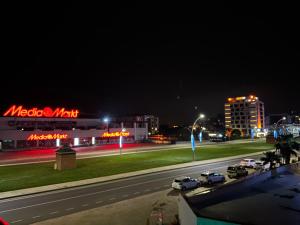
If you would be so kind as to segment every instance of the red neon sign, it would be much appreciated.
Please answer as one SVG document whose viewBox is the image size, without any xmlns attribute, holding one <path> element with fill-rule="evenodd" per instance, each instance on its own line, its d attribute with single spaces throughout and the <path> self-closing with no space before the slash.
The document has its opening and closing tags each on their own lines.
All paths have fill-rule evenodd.
<svg viewBox="0 0 300 225">
<path fill-rule="evenodd" d="M 127 131 L 123 132 L 114 132 L 108 133 L 110 132 L 106 132 L 101 136 L 104 137 L 116 137 L 125 136 L 125 137 L 130 135 L 131 134 Z"/>
<path fill-rule="evenodd" d="M 52 134 L 40 135 L 36 134 L 32 134 L 26 139 L 29 140 L 50 140 L 61 139 L 65 139 L 69 136 L 66 134 Z"/>
<path fill-rule="evenodd" d="M 67 110 L 64 108 L 57 108 L 54 110 L 49 107 L 45 107 L 44 109 L 40 109 L 36 108 L 26 109 L 21 105 L 19 106 L 13 105 L 2 115 L 5 116 L 25 117 L 52 117 L 71 118 L 77 118 L 79 113 L 79 110 Z"/>
</svg>

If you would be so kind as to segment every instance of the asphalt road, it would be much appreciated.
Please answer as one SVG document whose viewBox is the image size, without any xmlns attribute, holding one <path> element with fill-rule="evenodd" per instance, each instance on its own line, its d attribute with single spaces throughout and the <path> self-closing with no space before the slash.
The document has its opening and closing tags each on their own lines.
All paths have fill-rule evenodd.
<svg viewBox="0 0 300 225">
<path fill-rule="evenodd" d="M 55 149 L 35 149 L 31 150 L 2 152 L 0 150 L 0 166 L 13 165 L 25 164 L 34 163 L 49 162 L 55 160 Z M 174 145 L 143 144 L 124 144 L 123 154 L 134 154 L 140 152 L 158 151 L 165 150 L 169 150 L 185 148 L 190 148 L 191 146 L 190 142 L 181 142 Z M 74 148 L 77 153 L 76 157 L 79 159 L 90 158 L 104 156 L 115 155 L 119 155 L 119 149 L 118 145 L 108 145 L 106 146 L 98 146 L 80 147 Z M 235 143 L 242 143 L 253 142 L 249 139 L 244 140 L 238 140 L 220 143 L 210 142 L 206 141 L 201 144 L 197 144 L 197 146 L 214 145 L 223 145 Z"/>
<path fill-rule="evenodd" d="M 85 210 L 102 206 L 151 193 L 168 189 L 170 189 L 171 183 L 174 178 L 179 176 L 186 175 L 197 178 L 201 172 L 208 170 L 221 172 L 226 170 L 227 166 L 238 163 L 241 159 L 236 159 L 190 167 L 167 171 L 144 175 L 113 181 L 96 184 L 74 188 L 20 197 L 4 200 L 0 200 L 0 217 L 2 217 L 11 224 L 23 225 L 58 217 Z M 257 156 L 252 158 L 259 158 Z"/>
</svg>

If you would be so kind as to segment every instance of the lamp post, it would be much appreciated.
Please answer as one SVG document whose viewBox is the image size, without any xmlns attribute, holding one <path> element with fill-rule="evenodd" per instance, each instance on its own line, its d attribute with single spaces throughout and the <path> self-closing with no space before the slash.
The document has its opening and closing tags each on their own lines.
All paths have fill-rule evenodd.
<svg viewBox="0 0 300 225">
<path fill-rule="evenodd" d="M 196 120 L 194 121 L 191 131 L 191 142 L 193 154 L 193 162 L 195 159 L 195 139 L 193 133 L 193 132 L 195 128 L 195 126 L 198 120 L 202 119 L 206 116 L 204 114 L 200 114 Z"/>
<path fill-rule="evenodd" d="M 286 120 L 286 117 L 282 117 L 282 118 L 278 120 L 275 124 L 274 134 L 273 134 L 275 139 L 277 139 L 278 135 L 278 132 L 277 131 L 279 122 Z"/>
<path fill-rule="evenodd" d="M 107 131 L 109 134 L 109 119 L 110 118 L 106 117 L 102 120 L 106 123 Z M 109 142 L 109 136 L 108 134 L 107 143 L 108 145 Z"/>
<path fill-rule="evenodd" d="M 120 131 L 119 145 L 120 155 L 122 155 L 123 141 L 123 132 L 124 132 L 127 130 L 124 128 L 123 127 L 121 133 Z"/>
</svg>

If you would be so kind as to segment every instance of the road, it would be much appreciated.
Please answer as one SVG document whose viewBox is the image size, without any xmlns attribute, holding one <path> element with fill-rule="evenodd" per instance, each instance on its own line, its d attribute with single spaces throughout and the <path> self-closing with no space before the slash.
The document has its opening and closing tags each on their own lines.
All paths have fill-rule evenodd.
<svg viewBox="0 0 300 225">
<path fill-rule="evenodd" d="M 58 150 L 54 148 L 50 149 L 39 149 L 25 150 L 5 152 L 0 152 L 0 166 L 22 164 L 37 163 L 54 161 L 56 156 L 55 155 L 55 151 Z M 188 142 L 182 142 L 175 145 L 146 144 L 132 143 L 134 144 L 124 144 L 123 154 L 132 154 L 142 152 L 156 151 L 177 149 L 184 148 L 190 148 L 191 144 Z M 115 155 L 119 155 L 119 146 L 114 144 L 110 145 L 94 146 L 85 147 L 81 147 L 73 148 L 76 150 L 78 159 L 90 158 L 104 156 Z M 252 141 L 248 139 L 244 140 L 239 140 L 222 143 L 218 143 L 217 145 L 225 144 L 240 143 L 246 143 Z M 217 143 L 212 142 L 205 142 L 196 146 L 213 145 Z"/>
<path fill-rule="evenodd" d="M 68 189 L 26 196 L 3 200 L 0 200 L 0 216 L 6 219 L 10 224 L 23 225 L 45 220 L 48 219 L 62 216 L 77 212 L 102 206 L 151 193 L 168 189 L 170 189 L 171 183 L 174 178 L 179 176 L 186 175 L 193 177 L 199 177 L 201 172 L 208 170 L 221 172 L 226 170 L 227 166 L 238 163 L 241 159 L 236 159 L 234 160 L 230 160 L 191 167 L 178 169 L 167 171 L 144 175 L 134 177 L 101 183 Z M 254 158 L 259 158 L 259 156 L 255 156 Z"/>
</svg>

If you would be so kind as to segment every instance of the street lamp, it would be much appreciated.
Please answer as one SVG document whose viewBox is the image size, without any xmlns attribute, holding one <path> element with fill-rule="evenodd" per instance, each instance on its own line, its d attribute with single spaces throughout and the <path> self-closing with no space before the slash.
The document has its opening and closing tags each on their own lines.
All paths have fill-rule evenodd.
<svg viewBox="0 0 300 225">
<path fill-rule="evenodd" d="M 103 122 L 105 122 L 106 123 L 107 131 L 109 134 L 109 123 L 110 119 L 107 117 L 106 116 L 103 120 Z M 107 145 L 109 142 L 109 135 L 108 136 L 107 141 Z"/>
<path fill-rule="evenodd" d="M 195 159 L 195 141 L 194 137 L 193 132 L 195 128 L 195 126 L 198 120 L 200 120 L 204 118 L 205 116 L 204 114 L 200 114 L 196 120 L 194 121 L 191 131 L 191 142 L 193 154 L 193 162 Z"/>
<path fill-rule="evenodd" d="M 274 138 L 276 139 L 278 136 L 277 131 L 279 122 L 287 120 L 286 119 L 286 117 L 283 117 L 277 121 L 275 125 L 274 132 Z"/>
<path fill-rule="evenodd" d="M 127 131 L 126 130 L 125 128 L 122 128 L 122 132 L 120 132 L 119 146 L 120 152 L 120 156 L 122 154 L 123 140 L 123 132 Z"/>
</svg>

